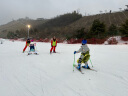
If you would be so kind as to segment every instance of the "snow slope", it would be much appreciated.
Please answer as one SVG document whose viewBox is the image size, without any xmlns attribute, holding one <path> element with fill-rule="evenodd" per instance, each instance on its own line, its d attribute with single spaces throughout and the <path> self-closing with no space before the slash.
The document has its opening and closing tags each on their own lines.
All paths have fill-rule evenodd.
<svg viewBox="0 0 128 96">
<path fill-rule="evenodd" d="M 23 53 L 22 52 L 23 49 L 25 45 L 25 42 L 13 42 L 5 40 L 4 44 L 0 44 L 0 96 L 128 96 L 128 45 L 88 45 L 91 51 L 90 51 L 92 63 L 94 67 L 92 67 L 98 71 L 99 72 L 95 72 L 90 70 L 82 69 L 83 73 L 85 74 L 81 74 L 78 70 L 75 69 L 73 73 L 73 64 L 74 56 L 73 52 L 79 49 L 80 45 L 81 44 L 58 44 L 56 51 L 59 53 L 49 55 L 50 45 L 50 43 L 37 43 L 37 47 L 36 47 L 39 53 L 39 55 L 33 55 L 27 56 L 27 52 Z M 76 54 L 75 57 L 75 61 L 79 58 L 80 54 Z M 91 66 L 91 64 L 89 61 L 89 65 Z"/>
</svg>

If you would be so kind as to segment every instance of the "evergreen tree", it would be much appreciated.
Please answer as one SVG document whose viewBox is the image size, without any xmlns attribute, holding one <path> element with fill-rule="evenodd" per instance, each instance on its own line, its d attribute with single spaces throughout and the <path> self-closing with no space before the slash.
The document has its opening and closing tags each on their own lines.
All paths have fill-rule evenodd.
<svg viewBox="0 0 128 96">
<path fill-rule="evenodd" d="M 84 38 L 85 34 L 84 29 L 86 28 L 82 28 L 79 30 L 77 30 L 75 37 L 79 39 L 82 38 Z"/>
<path fill-rule="evenodd" d="M 117 35 L 118 31 L 116 26 L 113 24 L 112 23 L 109 27 L 107 34 L 107 35 L 112 36 Z"/>
<path fill-rule="evenodd" d="M 122 25 L 120 28 L 120 31 L 122 34 L 123 35 L 127 37 L 128 37 L 128 20 L 125 20 L 127 21 L 123 24 Z"/>
<path fill-rule="evenodd" d="M 19 30 L 17 30 L 15 31 L 16 37 L 20 37 L 21 34 Z"/>
<path fill-rule="evenodd" d="M 102 37 L 104 37 L 101 35 L 104 35 L 105 31 L 105 25 L 102 21 L 101 23 L 97 18 L 96 20 L 94 20 L 92 25 L 90 29 L 90 33 L 92 36 L 93 37 L 99 37 L 97 38 Z"/>
<path fill-rule="evenodd" d="M 8 32 L 7 37 L 9 39 L 14 39 L 15 35 L 14 32 L 10 32 L 12 31 Z"/>
</svg>

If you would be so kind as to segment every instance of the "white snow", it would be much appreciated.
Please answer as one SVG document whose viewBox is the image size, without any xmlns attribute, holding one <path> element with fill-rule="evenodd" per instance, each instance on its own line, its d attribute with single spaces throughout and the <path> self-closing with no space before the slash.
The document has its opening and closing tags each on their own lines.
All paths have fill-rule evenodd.
<svg viewBox="0 0 128 96">
<path fill-rule="evenodd" d="M 27 54 L 28 48 L 25 53 L 21 53 L 25 45 L 25 42 L 17 41 L 14 42 L 5 40 L 4 44 L 0 44 L 0 96 L 128 96 L 128 45 L 88 45 L 91 51 L 90 52 L 91 56 L 91 60 L 94 67 L 93 68 L 99 72 L 92 71 L 90 70 L 82 69 L 83 73 L 85 74 L 81 74 L 78 70 L 75 69 L 73 73 L 73 71 L 74 51 L 79 49 L 81 45 L 79 44 L 61 44 L 59 43 L 56 50 L 58 53 L 49 55 L 50 49 L 50 43 L 40 43 L 38 42 L 36 47 L 39 53 L 39 55 L 31 55 L 27 56 Z M 80 55 L 80 53 L 75 55 L 75 60 L 76 62 Z M 91 63 L 89 62 L 88 62 L 90 67 L 91 67 Z"/>
</svg>

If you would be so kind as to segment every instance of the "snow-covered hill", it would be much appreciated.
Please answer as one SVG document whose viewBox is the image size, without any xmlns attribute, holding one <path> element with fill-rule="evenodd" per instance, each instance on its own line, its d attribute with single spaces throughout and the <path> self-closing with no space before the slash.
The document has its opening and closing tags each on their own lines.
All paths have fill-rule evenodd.
<svg viewBox="0 0 128 96">
<path fill-rule="evenodd" d="M 31 55 L 27 56 L 27 54 L 28 48 L 25 53 L 21 53 L 25 45 L 25 42 L 13 42 L 5 40 L 4 44 L 0 44 L 0 96 L 128 96 L 128 45 L 88 45 L 91 51 L 90 52 L 91 56 L 91 60 L 94 67 L 93 68 L 99 72 L 92 71 L 90 70 L 82 69 L 83 73 L 85 74 L 81 74 L 78 70 L 75 69 L 73 73 L 73 64 L 74 56 L 73 52 L 79 49 L 80 45 L 81 44 L 58 44 L 56 51 L 59 52 L 54 54 L 49 55 L 50 47 L 50 43 L 37 43 L 36 49 L 38 50 L 39 54 L 40 55 Z M 75 57 L 75 61 L 79 58 L 80 54 L 76 54 Z M 89 65 L 91 68 L 91 64 L 89 61 Z"/>
</svg>

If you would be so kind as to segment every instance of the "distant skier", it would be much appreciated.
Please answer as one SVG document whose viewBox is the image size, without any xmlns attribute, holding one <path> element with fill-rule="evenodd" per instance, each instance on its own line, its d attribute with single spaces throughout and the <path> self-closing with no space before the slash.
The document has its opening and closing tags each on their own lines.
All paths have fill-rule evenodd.
<svg viewBox="0 0 128 96">
<path fill-rule="evenodd" d="M 90 52 L 90 50 L 87 45 L 87 40 L 82 40 L 82 44 L 81 48 L 77 51 L 74 51 L 74 54 L 81 52 L 81 56 L 80 57 L 77 61 L 78 64 L 77 69 L 81 70 L 81 65 L 83 63 L 86 65 L 82 66 L 84 68 L 90 69 L 91 68 L 87 65 L 89 64 L 87 63 L 90 57 L 89 50 Z"/>
<path fill-rule="evenodd" d="M 55 37 L 54 35 L 53 40 L 51 40 L 51 45 L 50 54 L 52 51 L 52 49 L 54 53 L 56 53 L 55 49 L 57 45 L 57 41 Z"/>
<path fill-rule="evenodd" d="M 1 42 L 2 45 L 3 43 L 3 39 L 0 40 Z"/>
<path fill-rule="evenodd" d="M 36 44 L 35 41 L 34 43 L 32 39 L 31 42 L 29 46 L 30 46 L 30 51 L 31 51 L 35 52 L 35 48 Z"/>
<path fill-rule="evenodd" d="M 23 50 L 23 54 L 28 46 L 29 48 L 29 45 L 31 42 L 29 38 L 28 38 L 26 42 L 26 44 Z"/>
<path fill-rule="evenodd" d="M 30 52 L 29 50 L 28 55 L 33 54 L 31 53 L 37 54 L 36 50 L 35 49 L 36 44 L 35 41 L 34 43 L 32 39 L 30 45 L 29 43 L 30 48 Z"/>
</svg>

